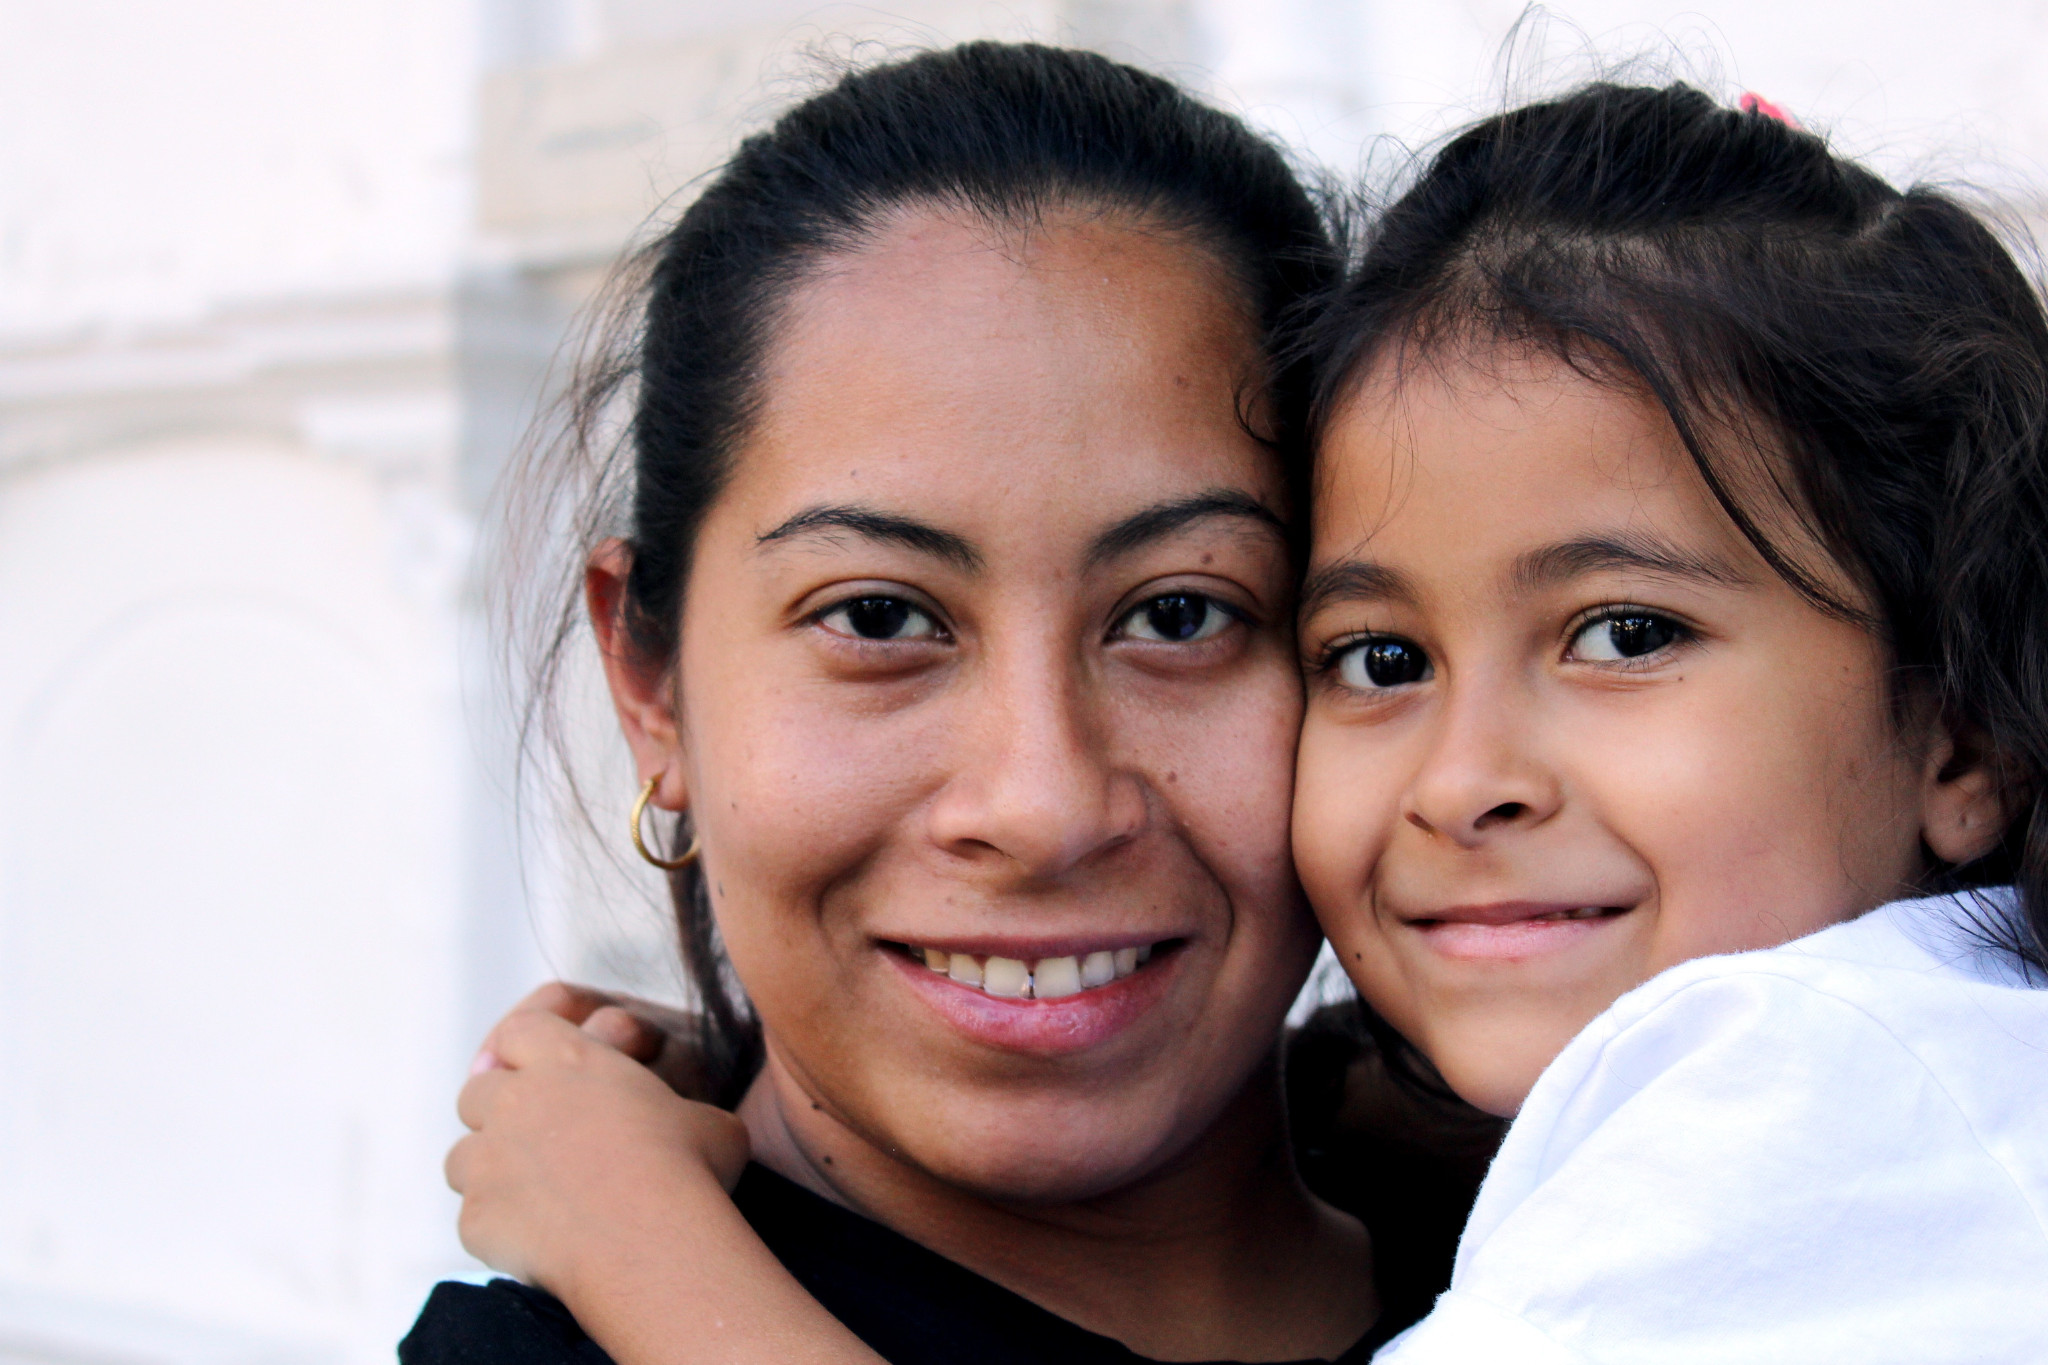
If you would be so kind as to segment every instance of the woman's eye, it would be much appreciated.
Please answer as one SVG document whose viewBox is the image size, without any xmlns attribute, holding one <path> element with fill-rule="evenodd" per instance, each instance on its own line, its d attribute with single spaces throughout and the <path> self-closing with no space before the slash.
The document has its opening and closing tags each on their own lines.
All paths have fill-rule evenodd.
<svg viewBox="0 0 2048 1365">
<path fill-rule="evenodd" d="M 1433 667 L 1426 653 L 1410 641 L 1392 637 L 1383 637 L 1361 641 L 1345 648 L 1335 661 L 1335 670 L 1342 684 L 1357 690 L 1379 690 L 1425 681 L 1433 676 Z"/>
<path fill-rule="evenodd" d="M 1683 639 L 1687 633 L 1685 627 L 1668 618 L 1644 612 L 1624 612 L 1596 619 L 1582 627 L 1573 638 L 1570 649 L 1571 657 L 1580 661 L 1607 662 L 1635 659 L 1656 653 Z"/>
<path fill-rule="evenodd" d="M 830 630 L 864 640 L 889 641 L 935 639 L 941 635 L 938 625 L 928 612 L 903 599 L 878 595 L 855 598 L 841 603 L 822 614 L 818 620 Z"/>
<path fill-rule="evenodd" d="M 1234 615 L 1212 599 L 1197 593 L 1172 593 L 1153 598 L 1133 609 L 1124 620 L 1121 631 L 1127 637 L 1151 642 L 1194 643 L 1217 636 L 1234 621 Z"/>
</svg>

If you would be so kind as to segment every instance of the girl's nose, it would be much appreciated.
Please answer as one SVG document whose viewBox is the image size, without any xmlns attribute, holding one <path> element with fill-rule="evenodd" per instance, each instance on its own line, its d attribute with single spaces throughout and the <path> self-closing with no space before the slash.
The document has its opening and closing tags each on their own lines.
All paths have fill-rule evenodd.
<svg viewBox="0 0 2048 1365">
<path fill-rule="evenodd" d="M 1117 760 L 1115 739 L 1085 680 L 1066 668 L 989 670 L 1009 674 L 966 700 L 976 718 L 964 728 L 953 774 L 929 810 L 930 834 L 943 849 L 972 860 L 998 862 L 1033 880 L 1053 879 L 1138 836 L 1148 821 L 1148 804 L 1143 776 Z"/>
<path fill-rule="evenodd" d="M 1410 825 L 1464 847 L 1479 847 L 1507 832 L 1533 827 L 1555 815 L 1561 803 L 1561 787 L 1554 772 L 1538 758 L 1531 743 L 1538 718 L 1524 700 L 1499 689 L 1472 686 L 1449 689 L 1431 742 L 1404 796 L 1402 814 Z"/>
</svg>

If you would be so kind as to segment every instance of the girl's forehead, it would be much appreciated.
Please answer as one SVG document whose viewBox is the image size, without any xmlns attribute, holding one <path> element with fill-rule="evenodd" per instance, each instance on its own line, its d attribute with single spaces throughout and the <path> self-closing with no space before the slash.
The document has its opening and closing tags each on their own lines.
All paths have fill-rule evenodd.
<svg viewBox="0 0 2048 1365">
<path fill-rule="evenodd" d="M 1381 563 L 1400 561 L 1411 576 L 1448 575 L 1506 585 L 1527 584 L 1536 566 L 1578 547 L 1633 546 L 1729 582 L 1782 582 L 1782 577 L 1725 509 L 1665 410 L 1648 394 L 1624 383 L 1586 373 L 1548 352 L 1502 348 L 1465 357 L 1426 357 L 1370 372 L 1333 414 L 1318 451 L 1311 565 L 1364 556 Z M 1867 596 L 1824 548 L 1784 492 L 1784 461 L 1753 441 L 1716 458 L 1716 475 L 1775 551 L 1841 600 L 1857 603 Z"/>
<path fill-rule="evenodd" d="M 1486 522 L 1468 527 L 1475 534 L 1505 522 L 1541 524 L 1562 517 L 1630 515 L 1659 520 L 1700 521 L 1702 530 L 1721 530 L 1726 521 L 1671 422 L 1654 402 L 1619 386 L 1594 381 L 1558 359 L 1535 353 L 1491 353 L 1472 358 L 1424 358 L 1409 364 L 1383 366 L 1358 385 L 1333 416 L 1318 452 L 1317 530 L 1351 527 L 1362 515 L 1376 521 L 1471 517 L 1483 507 Z"/>
</svg>

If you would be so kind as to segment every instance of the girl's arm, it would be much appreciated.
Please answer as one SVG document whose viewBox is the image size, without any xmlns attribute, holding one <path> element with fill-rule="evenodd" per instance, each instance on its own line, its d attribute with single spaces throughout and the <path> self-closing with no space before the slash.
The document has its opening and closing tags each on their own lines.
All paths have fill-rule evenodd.
<svg viewBox="0 0 2048 1365">
<path fill-rule="evenodd" d="M 733 1114 L 679 1097 L 654 1071 L 553 1011 L 518 1009 L 496 1027 L 458 1105 L 470 1133 L 452 1148 L 445 1167 L 450 1185 L 464 1197 L 459 1226 L 463 1243 L 479 1260 L 556 1295 L 617 1365 L 783 1365 L 881 1365 L 881 1360 L 809 1295 L 762 1243 L 727 1195 L 747 1161 L 747 1134 Z M 613 1018 L 598 1025 L 628 1035 L 631 1027 Z"/>
</svg>

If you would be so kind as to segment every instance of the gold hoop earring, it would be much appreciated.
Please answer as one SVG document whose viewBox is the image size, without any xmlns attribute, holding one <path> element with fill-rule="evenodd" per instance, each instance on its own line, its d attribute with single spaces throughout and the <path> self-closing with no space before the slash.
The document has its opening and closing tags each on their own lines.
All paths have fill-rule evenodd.
<svg viewBox="0 0 2048 1365">
<path fill-rule="evenodd" d="M 643 839 L 641 828 L 643 814 L 661 779 L 661 773 L 647 780 L 634 804 L 629 818 L 632 843 L 641 857 L 649 863 L 666 871 L 678 871 L 696 861 L 701 851 L 701 839 L 694 837 L 686 851 L 674 859 L 665 859 L 653 853 Z"/>
</svg>

